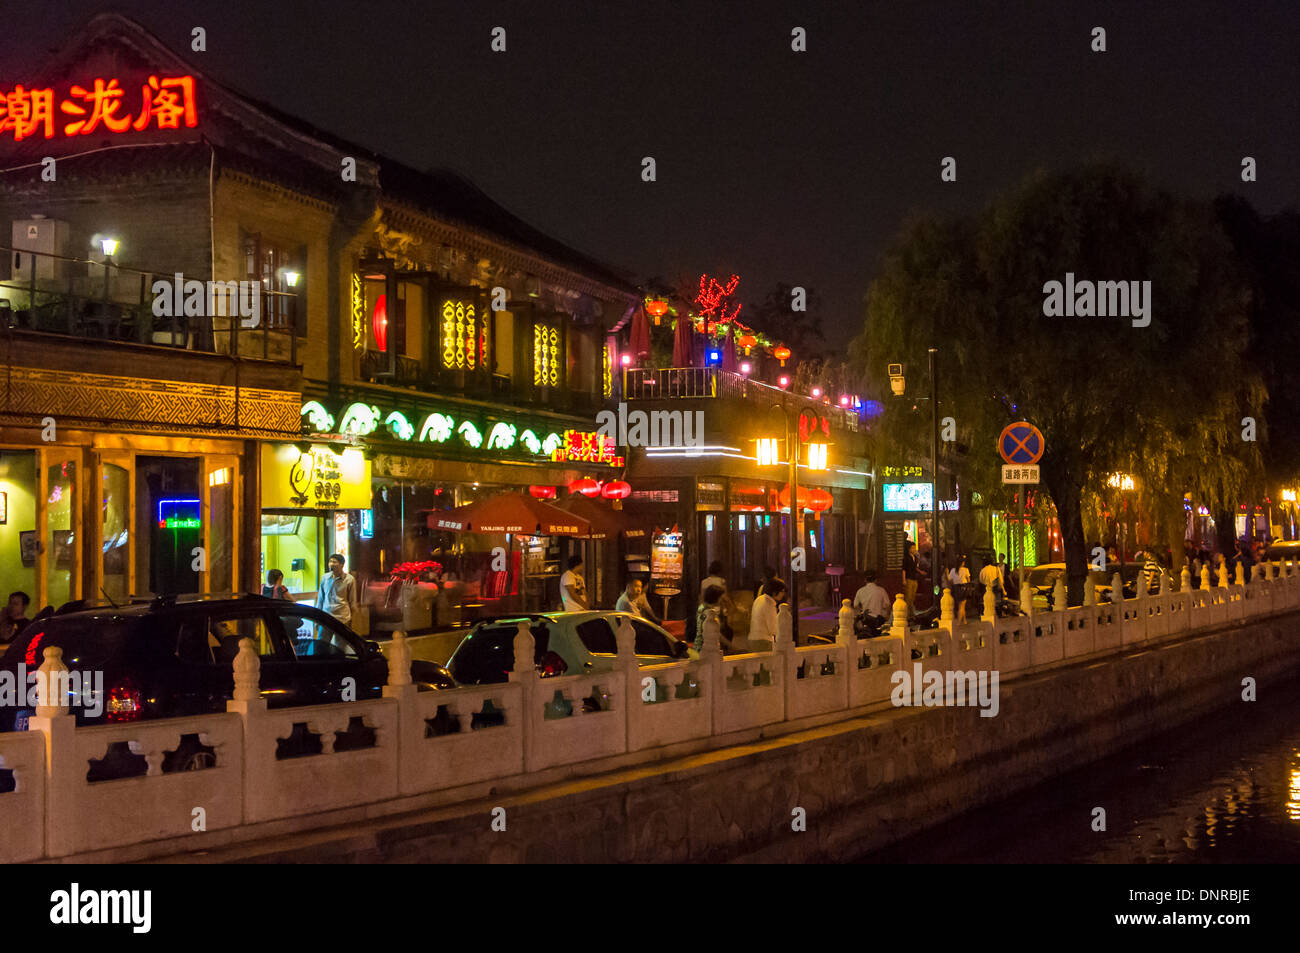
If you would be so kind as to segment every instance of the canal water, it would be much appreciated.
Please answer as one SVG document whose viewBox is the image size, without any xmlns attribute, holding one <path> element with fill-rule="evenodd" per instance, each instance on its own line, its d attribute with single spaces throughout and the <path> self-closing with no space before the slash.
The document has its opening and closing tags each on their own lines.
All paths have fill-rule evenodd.
<svg viewBox="0 0 1300 953">
<path fill-rule="evenodd" d="M 999 802 L 980 807 L 942 825 L 859 859 L 859 863 L 1300 863 L 1300 693 L 1295 680 L 1271 681 L 1271 700 L 1243 703 L 1163 734 L 1085 768 L 1074 771 Z M 1106 831 L 1092 830 L 1093 808 L 1106 810 Z"/>
</svg>

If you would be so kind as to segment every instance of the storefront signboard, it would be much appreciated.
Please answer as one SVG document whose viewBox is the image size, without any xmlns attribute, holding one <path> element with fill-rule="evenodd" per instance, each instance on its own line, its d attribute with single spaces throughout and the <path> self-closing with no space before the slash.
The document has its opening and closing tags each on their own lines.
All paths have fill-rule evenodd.
<svg viewBox="0 0 1300 953">
<path fill-rule="evenodd" d="M 930 483 L 887 483 L 882 485 L 883 501 L 883 511 L 888 512 L 929 512 L 932 508 L 932 488 Z M 941 500 L 941 509 L 946 511 L 957 510 L 958 500 Z"/>
<path fill-rule="evenodd" d="M 625 458 L 617 453 L 617 446 L 612 436 L 596 432 L 565 430 L 563 440 L 563 445 L 552 452 L 551 459 L 555 462 L 575 462 L 598 463 L 620 468 L 625 465 Z"/>
<path fill-rule="evenodd" d="M 683 576 L 683 534 L 675 528 L 673 530 L 656 532 L 652 540 L 651 551 L 651 574 L 653 579 L 665 582 L 679 582 Z"/>
<path fill-rule="evenodd" d="M 190 75 L 168 77 L 152 75 L 141 82 L 139 93 L 129 96 L 119 79 L 98 77 L 68 84 L 65 88 L 26 88 L 20 83 L 7 90 L 0 88 L 0 133 L 18 141 L 31 137 L 50 139 L 95 135 L 131 135 L 153 130 L 177 130 L 196 127 L 198 123 L 194 77 Z M 123 111 L 135 106 L 139 108 L 135 112 Z"/>
<path fill-rule="evenodd" d="M 265 444 L 262 449 L 262 508 L 268 509 L 368 509 L 371 504 L 371 463 L 358 448 L 337 449 L 316 444 L 302 450 L 295 444 Z"/>
</svg>

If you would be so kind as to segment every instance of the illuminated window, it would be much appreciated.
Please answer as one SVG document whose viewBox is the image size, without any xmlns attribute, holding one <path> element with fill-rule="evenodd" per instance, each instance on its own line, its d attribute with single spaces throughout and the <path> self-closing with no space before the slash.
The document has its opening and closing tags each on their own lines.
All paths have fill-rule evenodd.
<svg viewBox="0 0 1300 953">
<path fill-rule="evenodd" d="M 442 361 L 445 369 L 464 369 L 473 370 L 485 361 L 486 355 L 486 339 L 484 331 L 477 319 L 474 304 L 450 299 L 443 303 L 441 314 L 441 329 Z"/>
<path fill-rule="evenodd" d="M 362 280 L 359 274 L 354 273 L 352 277 L 351 300 L 352 342 L 355 350 L 362 350 L 365 345 L 365 304 Z"/>
<path fill-rule="evenodd" d="M 558 329 L 541 323 L 534 323 L 534 386 L 557 386 L 559 381 L 559 364 Z"/>
</svg>

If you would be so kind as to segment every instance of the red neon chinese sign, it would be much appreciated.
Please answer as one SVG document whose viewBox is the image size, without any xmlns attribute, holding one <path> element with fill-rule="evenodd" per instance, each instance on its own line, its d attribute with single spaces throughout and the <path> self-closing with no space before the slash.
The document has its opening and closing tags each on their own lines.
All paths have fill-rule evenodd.
<svg viewBox="0 0 1300 953">
<path fill-rule="evenodd" d="M 115 134 L 144 131 L 153 126 L 159 130 L 193 128 L 198 125 L 193 76 L 161 77 L 152 74 L 141 88 L 138 114 L 121 113 L 126 93 L 117 80 L 98 77 L 86 85 L 72 84 L 66 96 L 60 97 L 56 114 L 54 88 L 28 89 L 20 84 L 0 93 L 0 135 L 12 134 L 14 142 L 36 136 L 48 139 L 92 134 L 99 131 Z"/>
<path fill-rule="evenodd" d="M 556 462 L 578 462 L 603 463 L 620 468 L 625 465 L 624 457 L 617 455 L 617 446 L 613 437 L 595 432 L 585 432 L 566 430 L 564 436 L 564 445 L 552 451 L 552 460 Z"/>
</svg>

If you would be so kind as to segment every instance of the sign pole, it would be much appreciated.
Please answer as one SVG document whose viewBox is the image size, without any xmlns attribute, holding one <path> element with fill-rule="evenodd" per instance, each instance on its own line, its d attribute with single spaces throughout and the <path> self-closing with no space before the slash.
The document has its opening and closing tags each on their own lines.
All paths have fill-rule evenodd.
<svg viewBox="0 0 1300 953">
<path fill-rule="evenodd" d="M 928 348 L 931 392 L 930 399 L 932 411 L 931 497 L 933 526 L 932 531 L 932 547 L 930 565 L 932 588 L 932 603 L 937 604 L 940 591 L 939 579 L 940 555 L 940 502 L 937 490 L 937 455 L 938 433 L 936 363 L 937 357 L 937 348 Z"/>
<path fill-rule="evenodd" d="M 1018 569 L 1018 599 L 1024 600 L 1024 563 L 1025 559 L 1024 550 L 1024 524 L 1025 498 L 1027 485 L 1022 484 L 1019 488 L 1017 495 L 1018 499 L 1018 553 L 1017 557 Z"/>
</svg>

